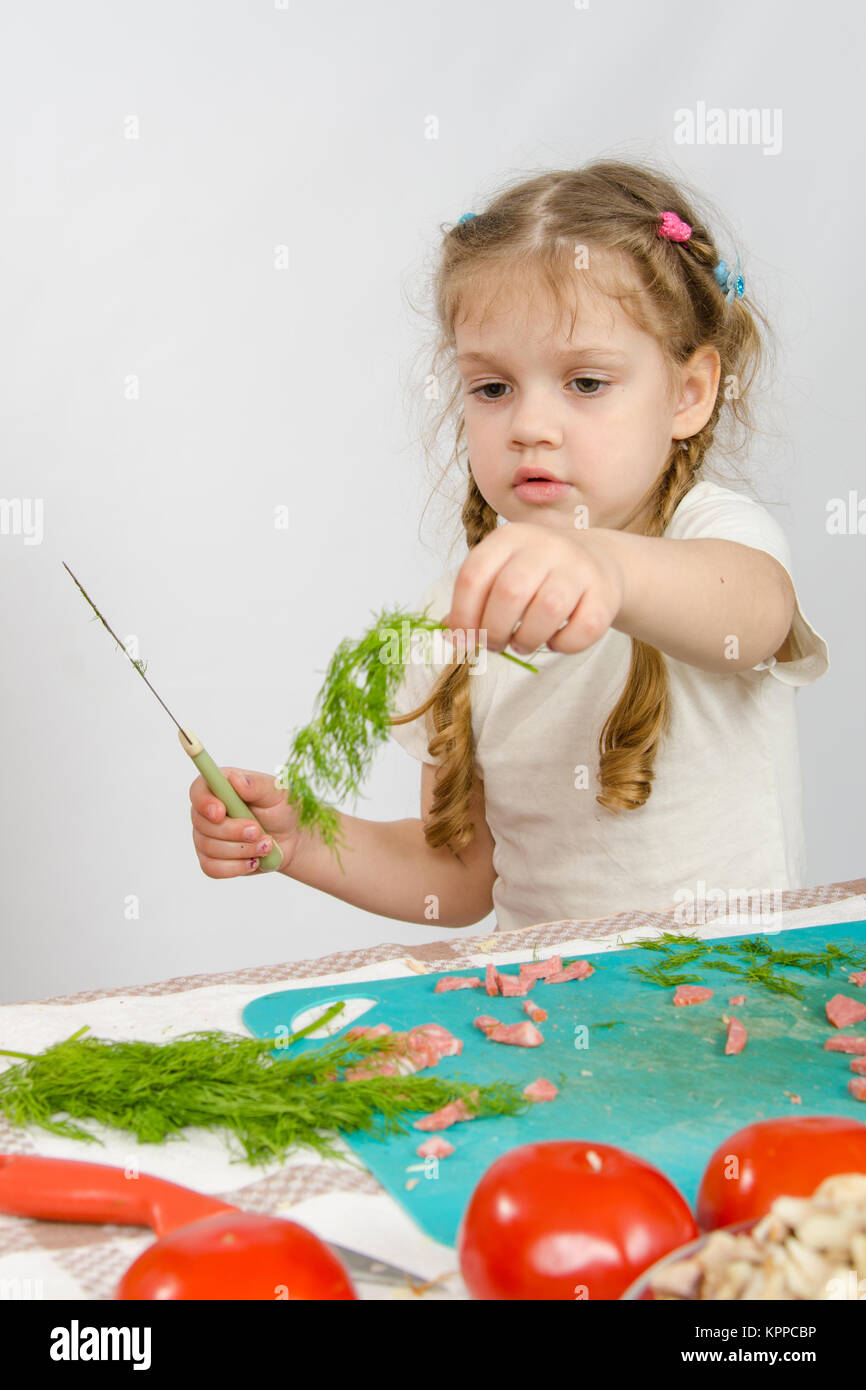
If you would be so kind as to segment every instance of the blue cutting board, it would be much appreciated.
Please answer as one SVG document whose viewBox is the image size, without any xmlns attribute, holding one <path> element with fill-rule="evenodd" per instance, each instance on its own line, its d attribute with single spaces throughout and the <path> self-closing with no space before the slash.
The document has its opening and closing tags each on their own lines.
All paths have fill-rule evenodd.
<svg viewBox="0 0 866 1390">
<path fill-rule="evenodd" d="M 472 1022 L 479 1013 L 491 1014 L 505 1024 L 526 1020 L 522 998 L 489 997 L 483 988 L 434 994 L 438 974 L 284 991 L 257 998 L 242 1011 L 243 1023 L 255 1037 L 275 1037 L 309 1007 L 355 998 L 374 998 L 377 1004 L 345 1026 L 386 1022 L 397 1032 L 428 1022 L 440 1023 L 464 1041 L 463 1051 L 420 1075 L 451 1077 L 484 1085 L 507 1079 L 522 1087 L 542 1075 L 561 1088 L 555 1101 L 535 1103 L 526 1114 L 461 1122 L 440 1133 L 456 1146 L 452 1155 L 411 1174 L 406 1168 L 424 1163 L 415 1150 L 429 1135 L 413 1128 L 385 1139 L 347 1135 L 349 1145 L 387 1190 L 431 1237 L 453 1247 L 460 1218 L 479 1179 L 500 1154 L 525 1143 L 572 1138 L 616 1145 L 660 1167 L 693 1207 L 704 1168 L 716 1146 L 731 1133 L 760 1118 L 826 1113 L 866 1121 L 866 1103 L 856 1101 L 848 1090 L 850 1056 L 823 1050 L 829 1034 L 866 1032 L 866 1023 L 837 1031 L 826 1019 L 824 1004 L 839 991 L 866 1003 L 866 990 L 846 983 L 851 967 L 817 975 L 789 967 L 775 972 L 805 986 L 803 1000 L 772 993 L 760 984 L 743 985 L 734 974 L 693 965 L 683 968 L 715 991 L 713 999 L 690 1007 L 673 1007 L 673 991 L 639 979 L 630 968 L 662 959 L 657 954 L 631 947 L 589 955 L 596 972 L 586 980 L 553 985 L 537 982 L 528 996 L 549 1012 L 540 1027 L 545 1043 L 529 1049 L 491 1042 Z M 832 941 L 866 951 L 866 920 L 767 934 L 774 948 L 819 949 Z M 726 1030 L 721 1014 L 735 1015 L 749 1030 L 744 1053 L 725 1057 Z M 323 1043 L 302 1039 L 277 1056 L 291 1056 Z M 484 977 L 484 967 L 442 973 Z M 761 935 L 758 925 L 721 941 Z M 729 1008 L 728 997 L 743 992 L 747 1004 Z M 612 1019 L 625 1022 L 604 1030 L 591 1026 Z M 580 1025 L 588 1025 L 588 1046 L 575 1031 Z M 803 1104 L 793 1103 L 783 1092 L 800 1094 Z M 517 963 L 497 968 L 517 975 Z M 404 1184 L 413 1177 L 419 1180 L 410 1192 Z"/>
</svg>

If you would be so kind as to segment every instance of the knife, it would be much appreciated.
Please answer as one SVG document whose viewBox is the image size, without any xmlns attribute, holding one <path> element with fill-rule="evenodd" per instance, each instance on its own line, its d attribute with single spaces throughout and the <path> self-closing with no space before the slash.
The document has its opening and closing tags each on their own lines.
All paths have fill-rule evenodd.
<svg viewBox="0 0 866 1390">
<path fill-rule="evenodd" d="M 230 817 L 256 819 L 234 788 L 217 766 L 198 738 L 188 729 L 181 726 L 144 674 L 143 663 L 134 660 L 104 618 L 65 562 L 61 562 L 94 612 L 123 651 L 177 727 L 181 745 L 198 769 L 210 789 L 225 805 L 227 813 Z M 259 871 L 265 872 L 277 869 L 282 862 L 283 853 L 275 842 L 268 854 L 259 859 Z"/>
</svg>

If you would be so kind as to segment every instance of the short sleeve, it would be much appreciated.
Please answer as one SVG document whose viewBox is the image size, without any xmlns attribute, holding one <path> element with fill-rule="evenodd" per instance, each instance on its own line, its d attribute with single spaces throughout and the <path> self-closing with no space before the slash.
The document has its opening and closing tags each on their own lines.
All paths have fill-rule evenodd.
<svg viewBox="0 0 866 1390">
<path fill-rule="evenodd" d="M 711 483 L 697 484 L 679 506 L 665 535 L 677 539 L 719 538 L 734 541 L 771 554 L 789 574 L 795 595 L 795 610 L 788 636 L 789 657 L 779 661 L 775 655 L 738 674 L 752 681 L 762 679 L 764 672 L 770 672 L 778 681 L 791 686 L 810 685 L 828 671 L 830 664 L 827 643 L 814 629 L 802 611 L 793 575 L 790 547 L 784 531 L 767 509 L 749 497 Z"/>
<path fill-rule="evenodd" d="M 403 675 L 394 697 L 392 714 L 405 714 L 417 708 L 429 698 L 440 675 L 449 663 L 445 647 L 430 634 L 418 634 L 405 653 Z M 437 766 L 442 759 L 431 757 L 428 751 L 428 739 L 434 731 L 429 711 L 404 725 L 391 725 L 390 734 L 413 758 Z M 446 574 L 434 581 L 410 610 L 414 613 L 421 613 L 427 610 L 430 617 L 441 618 L 449 611 L 453 589 L 453 578 Z"/>
</svg>

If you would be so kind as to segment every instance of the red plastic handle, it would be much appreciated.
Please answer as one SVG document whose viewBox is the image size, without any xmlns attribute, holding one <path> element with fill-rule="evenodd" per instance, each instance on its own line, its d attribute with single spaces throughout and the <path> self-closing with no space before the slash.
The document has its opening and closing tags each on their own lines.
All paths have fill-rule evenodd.
<svg viewBox="0 0 866 1390">
<path fill-rule="evenodd" d="M 158 1236 L 217 1212 L 239 1210 L 233 1206 L 187 1188 L 147 1174 L 127 1177 L 122 1168 L 80 1161 L 29 1155 L 0 1154 L 0 1212 L 57 1221 L 100 1222 L 151 1227 Z"/>
</svg>

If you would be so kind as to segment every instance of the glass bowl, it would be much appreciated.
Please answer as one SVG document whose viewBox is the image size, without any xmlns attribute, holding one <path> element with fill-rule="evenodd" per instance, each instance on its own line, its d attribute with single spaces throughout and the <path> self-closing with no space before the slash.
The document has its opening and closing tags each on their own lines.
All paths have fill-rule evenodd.
<svg viewBox="0 0 866 1390">
<path fill-rule="evenodd" d="M 622 1301 L 638 1301 L 655 1300 L 650 1285 L 655 1276 L 665 1267 L 695 1255 L 703 1249 L 715 1231 L 707 1231 L 695 1240 L 670 1252 L 645 1270 L 626 1290 L 620 1297 Z M 731 1234 L 738 1234 L 749 1230 L 758 1223 L 756 1219 L 750 1219 L 745 1221 L 716 1229 L 726 1231 Z M 703 1301 L 677 1298 L 671 1301 Z"/>
</svg>

